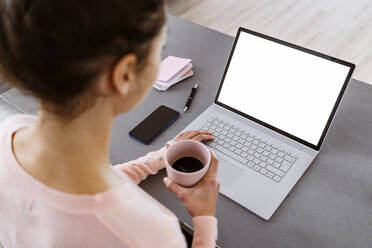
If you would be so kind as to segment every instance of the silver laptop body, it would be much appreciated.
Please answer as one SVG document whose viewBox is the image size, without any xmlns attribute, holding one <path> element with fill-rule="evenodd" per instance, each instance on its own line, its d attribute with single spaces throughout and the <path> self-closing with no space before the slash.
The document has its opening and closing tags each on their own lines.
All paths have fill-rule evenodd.
<svg viewBox="0 0 372 248">
<path fill-rule="evenodd" d="M 206 129 L 213 133 L 215 141 L 206 143 L 219 159 L 218 178 L 221 185 L 220 192 L 224 195 L 266 220 L 270 219 L 276 210 L 318 154 L 321 146 L 355 67 L 353 64 L 239 27 L 239 29 L 214 102 L 184 130 Z"/>
</svg>

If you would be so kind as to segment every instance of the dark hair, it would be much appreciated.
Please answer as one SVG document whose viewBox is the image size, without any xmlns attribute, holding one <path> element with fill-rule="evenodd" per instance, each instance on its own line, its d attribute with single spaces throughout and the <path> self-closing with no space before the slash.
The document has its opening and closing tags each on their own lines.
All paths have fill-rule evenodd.
<svg viewBox="0 0 372 248">
<path fill-rule="evenodd" d="M 52 0 L 0 0 L 0 72 L 4 78 L 19 87 L 46 102 L 57 113 L 63 115 L 72 114 L 80 96 L 90 88 L 96 78 L 126 54 L 135 53 L 138 57 L 139 64 L 145 62 L 153 39 L 159 32 L 165 23 L 164 0 Z"/>
</svg>

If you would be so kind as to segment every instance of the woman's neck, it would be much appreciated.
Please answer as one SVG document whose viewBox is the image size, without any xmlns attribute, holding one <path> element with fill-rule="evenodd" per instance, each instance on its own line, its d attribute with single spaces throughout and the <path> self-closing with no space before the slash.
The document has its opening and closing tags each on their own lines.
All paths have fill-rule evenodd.
<svg viewBox="0 0 372 248">
<path fill-rule="evenodd" d="M 110 140 L 114 116 L 108 111 L 106 111 L 102 108 L 93 108 L 85 112 L 74 119 L 68 120 L 59 117 L 52 113 L 46 112 L 41 107 L 36 124 L 32 127 L 17 132 L 13 141 L 14 152 L 21 166 L 29 173 L 38 180 L 51 187 L 69 193 L 86 193 L 91 194 L 99 192 L 118 185 L 121 181 L 117 175 L 110 169 L 109 153 Z"/>
</svg>

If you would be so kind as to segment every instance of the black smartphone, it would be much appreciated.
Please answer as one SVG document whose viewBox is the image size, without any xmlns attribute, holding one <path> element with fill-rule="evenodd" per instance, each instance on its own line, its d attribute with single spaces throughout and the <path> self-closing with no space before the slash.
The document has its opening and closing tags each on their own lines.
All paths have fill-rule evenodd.
<svg viewBox="0 0 372 248">
<path fill-rule="evenodd" d="M 144 144 L 149 144 L 179 117 L 180 113 L 168 107 L 162 105 L 159 107 L 148 116 L 139 124 L 133 129 L 129 132 L 129 136 L 134 139 Z"/>
</svg>

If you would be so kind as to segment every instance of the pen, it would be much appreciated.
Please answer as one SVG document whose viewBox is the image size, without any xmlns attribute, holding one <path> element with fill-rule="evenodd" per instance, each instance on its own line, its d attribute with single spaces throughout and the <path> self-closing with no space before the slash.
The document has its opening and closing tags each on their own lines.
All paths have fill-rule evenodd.
<svg viewBox="0 0 372 248">
<path fill-rule="evenodd" d="M 184 112 L 186 112 L 189 108 L 193 99 L 194 96 L 197 90 L 198 86 L 199 85 L 195 84 L 191 91 L 190 96 L 188 98 L 184 108 Z"/>
</svg>

